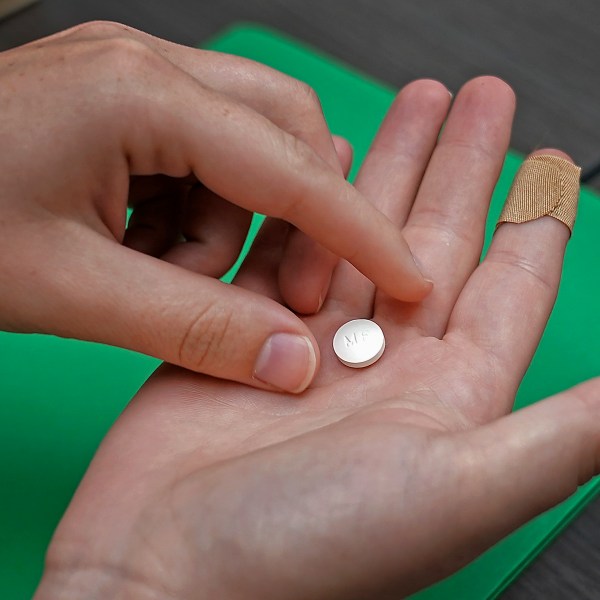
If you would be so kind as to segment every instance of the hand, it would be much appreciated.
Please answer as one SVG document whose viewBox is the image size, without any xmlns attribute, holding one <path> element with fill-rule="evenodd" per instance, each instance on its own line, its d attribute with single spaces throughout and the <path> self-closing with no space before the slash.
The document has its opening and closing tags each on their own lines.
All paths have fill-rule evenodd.
<svg viewBox="0 0 600 600">
<path fill-rule="evenodd" d="M 212 379 L 167 366 L 152 378 L 124 412 L 103 443 L 55 535 L 37 600 L 57 597 L 302 600 L 403 597 L 453 572 L 528 519 L 565 498 L 599 469 L 600 378 L 509 416 L 515 393 L 543 331 L 557 291 L 568 228 L 548 217 L 520 225 L 504 224 L 498 230 L 485 260 L 478 266 L 488 205 L 507 148 L 514 108 L 513 92 L 498 79 L 478 78 L 467 84 L 457 96 L 438 143 L 436 138 L 451 101 L 445 88 L 432 81 L 411 83 L 398 95 L 355 184 L 399 225 L 421 263 L 437 282 L 433 291 L 419 306 L 402 303 L 377 289 L 346 262 L 338 265 L 324 310 L 306 320 L 321 345 L 323 366 L 313 385 L 299 399 Z M 387 350 L 378 363 L 361 371 L 342 366 L 329 348 L 334 330 L 347 319 L 373 316 L 387 336 Z M 277 236 L 278 224 L 270 225 L 237 283 L 279 297 L 274 271 L 280 256 L 261 252 Z"/>
<path fill-rule="evenodd" d="M 338 255 L 345 257 L 392 295 L 405 300 L 420 300 L 432 287 L 421 275 L 405 242 L 394 226 L 345 180 L 335 148 L 314 93 L 305 85 L 261 65 L 240 58 L 177 46 L 121 25 L 92 22 L 0 55 L 0 135 L 3 145 L 0 166 L 0 329 L 23 332 L 42 332 L 102 342 L 134 349 L 198 371 L 266 388 L 299 391 L 309 383 L 318 367 L 318 348 L 310 330 L 297 316 L 276 302 L 214 280 L 228 270 L 238 255 L 254 210 L 291 222 L 305 233 L 286 226 L 279 279 L 281 296 L 296 312 L 316 313 L 326 293 Z M 129 228 L 125 228 L 127 201 L 134 207 Z M 276 382 L 267 380 L 275 361 L 280 371 Z M 344 162 L 350 160 L 347 144 L 340 149 Z"/>
</svg>

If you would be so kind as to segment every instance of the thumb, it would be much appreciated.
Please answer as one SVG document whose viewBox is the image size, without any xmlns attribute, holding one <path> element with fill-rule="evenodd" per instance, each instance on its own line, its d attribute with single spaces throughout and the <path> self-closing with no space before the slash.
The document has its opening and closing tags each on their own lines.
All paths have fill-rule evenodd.
<svg viewBox="0 0 600 600">
<path fill-rule="evenodd" d="M 319 362 L 318 346 L 310 331 L 298 317 L 274 301 L 241 288 L 190 272 L 182 268 L 142 254 L 95 234 L 85 235 L 85 243 L 78 243 L 77 248 L 53 245 L 54 252 L 49 260 L 55 265 L 44 269 L 46 276 L 41 287 L 38 279 L 35 289 L 44 306 L 36 311 L 43 316 L 42 326 L 33 325 L 34 330 L 109 344 L 142 352 L 198 372 L 267 389 L 278 389 L 295 393 L 303 391 L 312 380 Z"/>
<path fill-rule="evenodd" d="M 468 538 L 482 544 L 481 551 L 529 520 L 564 500 L 600 471 L 600 378 L 596 378 L 548 399 L 521 410 L 464 435 L 470 439 L 466 445 L 478 457 L 470 462 L 466 481 L 477 481 L 477 486 L 466 486 L 468 498 L 463 497 L 463 509 L 469 516 L 468 522 L 472 532 L 464 532 Z"/>
</svg>

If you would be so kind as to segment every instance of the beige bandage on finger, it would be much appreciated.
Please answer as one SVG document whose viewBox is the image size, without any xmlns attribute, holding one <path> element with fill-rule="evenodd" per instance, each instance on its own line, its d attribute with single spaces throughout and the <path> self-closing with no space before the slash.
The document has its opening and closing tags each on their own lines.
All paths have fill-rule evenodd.
<svg viewBox="0 0 600 600">
<path fill-rule="evenodd" d="M 521 166 L 515 177 L 496 227 L 505 222 L 516 223 L 521 223 L 537 219 L 544 216 L 550 216 L 559 220 L 569 227 L 572 233 L 576 215 L 579 193 L 579 183 L 581 169 L 569 161 L 553 155 L 535 155 L 526 159 Z"/>
</svg>

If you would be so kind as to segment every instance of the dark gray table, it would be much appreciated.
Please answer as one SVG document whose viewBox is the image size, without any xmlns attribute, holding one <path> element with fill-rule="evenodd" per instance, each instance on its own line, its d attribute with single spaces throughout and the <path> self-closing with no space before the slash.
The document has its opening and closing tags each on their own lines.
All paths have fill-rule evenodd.
<svg viewBox="0 0 600 600">
<path fill-rule="evenodd" d="M 600 41 L 600 3 L 592 0 L 528 0 L 424 0 L 409 2 L 384 0 L 168 0 L 46 0 L 0 23 L 0 51 L 90 19 L 117 20 L 179 43 L 194 45 L 234 21 L 249 20 L 270 25 L 308 42 L 378 78 L 399 87 L 413 79 L 426 76 L 439 79 L 454 91 L 471 76 L 485 73 L 502 76 L 516 90 L 519 103 L 511 146 L 523 152 L 545 146 L 556 146 L 570 153 L 578 163 L 586 166 L 600 160 L 600 75 L 598 46 Z M 504 595 L 507 600 L 542 599 L 600 599 L 600 500 L 593 504 Z"/>
</svg>

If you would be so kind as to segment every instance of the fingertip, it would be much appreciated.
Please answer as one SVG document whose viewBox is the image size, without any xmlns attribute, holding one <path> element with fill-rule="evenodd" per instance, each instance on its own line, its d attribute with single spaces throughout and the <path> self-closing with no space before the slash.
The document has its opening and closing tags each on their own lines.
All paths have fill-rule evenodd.
<svg viewBox="0 0 600 600">
<path fill-rule="evenodd" d="M 403 296 L 397 298 L 407 302 L 419 302 L 426 298 L 432 291 L 434 284 L 432 279 L 424 273 L 423 267 L 406 243 L 406 247 L 412 260 L 409 264 L 410 285 L 403 284 Z"/>
<path fill-rule="evenodd" d="M 516 105 L 516 96 L 512 87 L 505 81 L 497 76 L 489 75 L 483 75 L 473 78 L 464 84 L 460 91 L 461 94 L 472 93 L 479 95 L 483 93 L 486 97 L 490 95 L 506 100 L 511 105 Z"/>
<path fill-rule="evenodd" d="M 400 301 L 410 303 L 417 303 L 423 300 L 430 294 L 433 289 L 434 285 L 433 281 L 422 277 L 410 278 L 405 276 L 403 278 L 394 280 L 393 282 L 382 283 L 378 285 L 380 289 L 393 298 Z"/>
<path fill-rule="evenodd" d="M 433 280 L 426 278 L 424 278 L 425 285 L 423 286 L 424 288 L 424 293 L 423 298 L 424 298 L 430 294 L 433 290 L 434 286 L 434 284 Z"/>
<path fill-rule="evenodd" d="M 568 161 L 574 164 L 573 159 L 568 154 L 561 150 L 553 148 L 544 148 L 540 149 L 537 149 L 531 152 L 529 156 L 531 157 L 543 155 L 548 155 L 557 157 Z"/>
<path fill-rule="evenodd" d="M 421 302 L 423 300 L 430 294 L 434 286 L 433 281 L 422 277 L 419 282 L 413 287 L 403 289 L 403 297 L 400 299 L 406 302 L 413 303 Z"/>
<path fill-rule="evenodd" d="M 253 373 L 255 379 L 275 389 L 295 394 L 301 393 L 310 385 L 316 374 L 319 363 L 319 355 L 318 346 L 311 335 L 305 336 L 284 332 L 279 332 L 271 335 L 264 344 L 258 356 Z"/>
<path fill-rule="evenodd" d="M 289 233 L 284 253 L 279 268 L 279 287 L 281 295 L 287 306 L 297 313 L 305 315 L 315 314 L 320 310 L 327 295 L 334 269 L 338 261 L 338 257 L 326 249 L 297 229 L 293 229 Z"/>
<path fill-rule="evenodd" d="M 452 98 L 452 93 L 444 84 L 437 80 L 433 79 L 424 78 L 412 81 L 402 88 L 398 94 L 397 98 L 408 99 L 416 101 L 420 104 L 432 107 L 440 103 L 447 106 Z"/>
<path fill-rule="evenodd" d="M 302 315 L 311 315 L 319 312 L 327 296 L 332 276 L 332 269 L 311 269 L 309 265 L 303 266 L 297 270 L 287 264 L 285 269 L 281 268 L 279 279 L 281 296 L 288 307 L 295 312 Z"/>
</svg>

